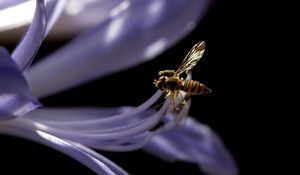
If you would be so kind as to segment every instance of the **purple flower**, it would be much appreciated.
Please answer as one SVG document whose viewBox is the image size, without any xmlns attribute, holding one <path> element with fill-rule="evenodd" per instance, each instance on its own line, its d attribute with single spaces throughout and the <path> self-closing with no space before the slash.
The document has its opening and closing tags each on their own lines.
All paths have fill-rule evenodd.
<svg viewBox="0 0 300 175">
<path fill-rule="evenodd" d="M 108 151 L 127 151 L 142 149 L 168 161 L 180 160 L 198 164 L 206 174 L 237 174 L 237 168 L 232 158 L 217 135 L 208 127 L 188 117 L 185 128 L 176 128 L 172 115 L 169 111 L 170 99 L 167 99 L 159 111 L 152 111 L 151 107 L 163 93 L 159 91 L 138 107 L 123 107 L 105 108 L 97 107 L 51 108 L 43 107 L 37 99 L 54 94 L 116 72 L 135 66 L 151 59 L 173 45 L 180 39 L 190 32 L 204 13 L 208 4 L 208 0 L 193 0 L 189 1 L 181 0 L 149 0 L 100 1 L 91 1 L 92 5 L 85 5 L 89 8 L 95 9 L 100 8 L 104 5 L 110 9 L 103 12 L 98 24 L 89 29 L 61 48 L 47 56 L 32 66 L 31 64 L 43 40 L 62 13 L 67 1 L 61 0 L 37 0 L 33 19 L 22 39 L 11 54 L 4 48 L 0 47 L 0 133 L 22 137 L 41 143 L 67 154 L 85 165 L 98 174 L 128 174 L 123 169 L 91 149 L 91 148 Z M 1 1 L 0 10 L 23 2 L 23 0 L 13 1 Z M 155 131 L 150 131 L 161 119 L 166 123 L 163 127 Z M 180 115 L 185 115 L 185 111 L 189 110 L 189 105 L 186 106 Z M 89 16 L 90 23 L 94 22 L 95 16 Z M 77 12 L 74 6 L 73 13 Z"/>
</svg>

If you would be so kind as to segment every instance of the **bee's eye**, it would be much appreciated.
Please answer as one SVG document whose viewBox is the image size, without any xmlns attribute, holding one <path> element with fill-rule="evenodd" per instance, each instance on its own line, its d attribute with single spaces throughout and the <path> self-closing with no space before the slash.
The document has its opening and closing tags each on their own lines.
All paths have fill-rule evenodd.
<svg viewBox="0 0 300 175">
<path fill-rule="evenodd" d="M 160 77 L 157 81 L 157 86 L 160 90 L 161 89 L 164 87 L 165 81 L 165 77 Z"/>
<path fill-rule="evenodd" d="M 160 80 L 157 85 L 158 88 L 161 89 L 162 89 L 163 84 Z"/>
<path fill-rule="evenodd" d="M 159 79 L 160 82 L 165 83 L 165 82 L 167 78 L 165 76 L 161 76 Z"/>
</svg>

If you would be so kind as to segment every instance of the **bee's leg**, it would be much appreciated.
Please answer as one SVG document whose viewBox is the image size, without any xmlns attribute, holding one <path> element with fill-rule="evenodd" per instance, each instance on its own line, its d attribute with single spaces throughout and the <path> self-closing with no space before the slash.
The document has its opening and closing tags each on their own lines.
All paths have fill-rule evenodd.
<svg viewBox="0 0 300 175">
<path fill-rule="evenodd" d="M 170 96 L 172 92 L 170 91 L 164 91 L 165 95 L 165 99 L 166 98 Z"/>
<path fill-rule="evenodd" d="M 172 98 L 173 98 L 172 101 L 173 104 L 171 105 L 175 106 L 176 104 L 177 94 L 178 96 L 177 92 L 174 92 Z"/>
<path fill-rule="evenodd" d="M 180 91 L 179 94 L 180 95 L 183 100 L 184 98 L 184 97 Z"/>
<path fill-rule="evenodd" d="M 187 105 L 187 101 L 190 99 L 191 95 L 189 93 L 184 96 L 183 96 L 180 91 L 179 93 L 182 98 L 181 98 L 179 103 L 177 103 L 177 104 L 174 108 L 174 116 L 176 116 L 175 121 L 176 119 L 176 125 L 181 128 L 185 126 L 186 121 L 187 121 L 188 111 L 189 110 L 185 109 L 185 106 Z"/>
<path fill-rule="evenodd" d="M 176 101 L 178 93 L 177 91 L 176 91 L 172 93 L 172 100 L 170 106 L 170 110 L 172 111 L 173 115 L 173 117 L 176 122 L 176 124 L 178 119 L 176 111 L 176 105 L 177 107 Z"/>
<path fill-rule="evenodd" d="M 191 98 L 191 94 L 189 93 L 187 93 L 184 98 L 185 101 L 187 101 Z"/>
<path fill-rule="evenodd" d="M 179 92 L 179 93 L 182 98 L 178 104 L 175 108 L 174 111 L 175 109 L 175 113 L 177 113 L 177 114 L 181 112 L 181 111 L 184 107 L 191 96 L 189 93 L 184 96 Z"/>
</svg>

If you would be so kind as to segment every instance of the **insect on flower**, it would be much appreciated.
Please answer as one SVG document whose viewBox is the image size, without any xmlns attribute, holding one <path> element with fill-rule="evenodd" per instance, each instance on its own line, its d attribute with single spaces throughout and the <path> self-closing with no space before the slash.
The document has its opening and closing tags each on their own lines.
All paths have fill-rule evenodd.
<svg viewBox="0 0 300 175">
<path fill-rule="evenodd" d="M 192 48 L 185 57 L 178 69 L 176 71 L 172 70 L 165 70 L 159 71 L 158 76 L 159 74 L 159 79 L 153 81 L 156 87 L 161 90 L 165 93 L 165 98 L 172 96 L 171 107 L 175 115 L 175 120 L 179 121 L 183 118 L 176 118 L 176 114 L 179 114 L 182 110 L 191 96 L 192 95 L 198 95 L 202 94 L 211 93 L 212 91 L 202 83 L 198 81 L 193 80 L 180 77 L 181 74 L 184 73 L 187 75 L 202 57 L 204 53 L 205 49 L 205 41 L 200 41 L 192 47 Z M 185 96 L 181 95 L 181 90 L 187 94 Z M 183 99 L 177 99 L 179 94 Z"/>
</svg>

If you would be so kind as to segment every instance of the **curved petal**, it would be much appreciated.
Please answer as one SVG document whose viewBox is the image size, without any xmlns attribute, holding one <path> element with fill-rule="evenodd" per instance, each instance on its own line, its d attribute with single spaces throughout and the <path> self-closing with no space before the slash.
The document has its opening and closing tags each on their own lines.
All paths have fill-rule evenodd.
<svg viewBox="0 0 300 175">
<path fill-rule="evenodd" d="M 126 120 L 124 121 L 124 125 L 113 126 L 115 121 L 111 121 L 111 123 L 105 123 L 105 125 L 110 125 L 113 127 L 106 130 L 105 127 L 103 131 L 100 129 L 94 132 L 83 132 L 80 130 L 69 129 L 67 128 L 61 129 L 54 126 L 50 126 L 37 122 L 33 122 L 35 120 L 31 120 L 37 128 L 43 131 L 66 138 L 70 140 L 77 141 L 81 143 L 86 143 L 102 141 L 109 141 L 113 140 L 126 139 L 142 133 L 152 128 L 155 124 L 159 122 L 165 114 L 169 107 L 170 99 L 169 99 L 158 112 L 144 119 L 131 122 L 127 124 Z M 130 111 L 129 113 L 122 115 L 126 118 L 130 120 L 130 117 L 135 117 L 130 115 Z M 143 116 L 143 111 L 139 115 Z M 127 128 L 123 126 L 128 124 Z M 99 128 L 104 127 L 100 125 Z M 115 127 L 115 129 L 111 128 Z"/>
<path fill-rule="evenodd" d="M 135 1 L 124 1 L 121 8 L 110 15 L 108 19 L 91 30 L 84 33 L 70 43 L 59 50 L 48 56 L 25 72 L 25 76 L 33 93 L 38 97 L 42 97 L 59 92 L 86 82 L 139 64 L 153 58 L 164 50 L 168 48 L 189 32 L 204 13 L 209 0 L 192 0 L 188 1 L 176 0 L 169 0 L 165 1 L 155 0 L 152 1 L 146 0 Z"/>
<path fill-rule="evenodd" d="M 0 123 L 0 133 L 4 133 L 10 135 L 21 137 L 32 140 L 50 147 L 59 151 L 75 159 L 83 164 L 95 172 L 100 175 L 114 175 L 118 174 L 123 175 L 127 175 L 127 173 L 121 168 L 115 164 L 104 157 L 100 155 L 94 151 L 78 143 L 63 139 L 39 130 L 33 127 L 32 128 L 27 119 L 23 118 L 5 123 Z"/>
<path fill-rule="evenodd" d="M 186 128 L 179 129 L 174 127 L 172 130 L 165 132 L 160 135 L 154 136 L 153 138 L 145 148 L 144 146 L 144 150 L 153 154 L 163 159 L 171 161 L 180 160 L 196 163 L 200 166 L 203 171 L 209 174 L 222 175 L 233 175 L 238 174 L 238 169 L 233 158 L 223 144 L 221 140 L 217 134 L 212 131 L 209 127 L 198 122 L 191 118 L 189 118 L 186 124 Z"/>
<path fill-rule="evenodd" d="M 171 101 L 169 97 L 166 102 L 158 112 L 149 111 L 150 106 L 163 94 L 159 91 L 144 103 L 135 108 L 129 107 L 113 108 L 109 109 L 93 108 L 71 109 L 73 108 L 61 109 L 47 109 L 47 108 L 35 111 L 27 115 L 27 119 L 31 121 L 30 123 L 40 130 L 49 133 L 96 148 L 103 150 L 118 151 L 126 151 L 138 149 L 145 145 L 152 136 L 153 136 L 154 132 L 149 132 L 165 115 L 169 109 L 170 101 Z"/>
<path fill-rule="evenodd" d="M 50 126 L 63 127 L 70 129 L 74 128 L 75 129 L 79 129 L 82 131 L 89 130 L 93 130 L 96 128 L 109 128 L 112 126 L 108 123 L 114 123 L 114 125 L 119 124 L 124 125 L 129 121 L 133 120 L 132 116 L 136 116 L 139 114 L 143 113 L 142 118 L 144 118 L 149 115 L 144 112 L 152 106 L 161 96 L 162 92 L 158 90 L 154 95 L 142 104 L 135 108 L 131 107 L 104 108 L 95 107 L 67 108 L 44 108 L 33 112 L 28 115 L 27 118 L 46 124 Z M 151 115 L 154 113 L 150 113 Z"/>
<path fill-rule="evenodd" d="M 36 8 L 34 16 L 31 24 L 29 28 L 17 47 L 15 49 L 12 54 L 12 57 L 23 72 L 30 65 L 45 36 L 47 35 L 62 12 L 67 1 L 65 0 L 48 0 L 45 8 L 43 0 L 36 0 Z"/>
<path fill-rule="evenodd" d="M 39 102 L 29 93 L 28 87 L 24 78 L 22 74 L 19 70 L 17 66 L 13 61 L 9 55 L 6 49 L 0 46 L 0 120 L 3 119 L 19 116 L 22 116 L 31 111 L 39 107 Z"/>
<path fill-rule="evenodd" d="M 21 40 L 18 45 L 14 50 L 12 54 L 12 57 L 16 63 L 19 67 L 21 71 L 23 71 L 29 66 L 33 59 L 43 40 L 46 28 L 46 11 L 43 0 L 36 0 L 36 7 L 34 16 L 31 24 L 26 33 Z"/>
</svg>

